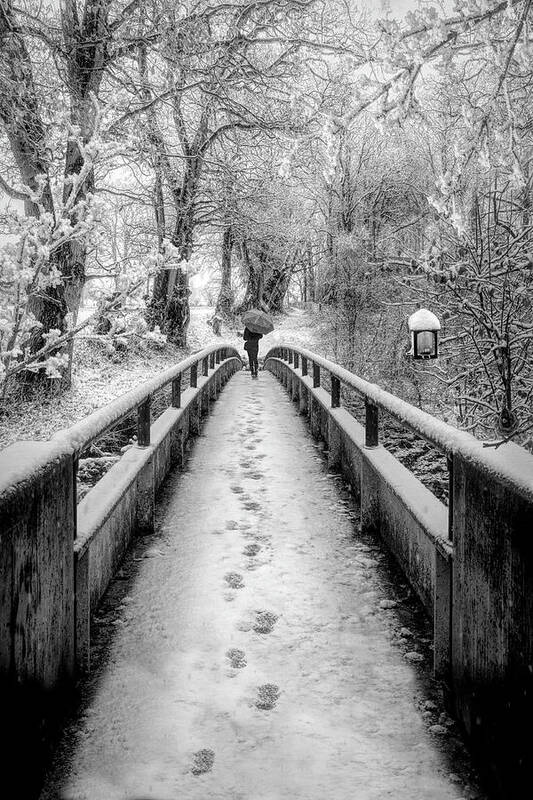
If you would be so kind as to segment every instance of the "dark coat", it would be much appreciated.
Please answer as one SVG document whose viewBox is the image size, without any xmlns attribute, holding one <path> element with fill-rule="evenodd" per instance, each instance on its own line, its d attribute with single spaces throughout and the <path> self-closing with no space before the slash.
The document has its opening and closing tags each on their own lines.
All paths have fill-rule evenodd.
<svg viewBox="0 0 533 800">
<path fill-rule="evenodd" d="M 246 327 L 243 334 L 243 339 L 245 340 L 244 349 L 248 351 L 248 353 L 252 352 L 257 355 L 259 343 L 259 339 L 261 339 L 263 335 L 262 334 L 251 331 Z"/>
</svg>

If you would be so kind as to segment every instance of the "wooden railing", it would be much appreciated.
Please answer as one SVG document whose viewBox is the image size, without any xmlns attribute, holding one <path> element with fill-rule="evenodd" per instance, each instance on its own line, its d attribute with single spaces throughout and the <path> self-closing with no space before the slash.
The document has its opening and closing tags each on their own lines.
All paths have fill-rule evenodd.
<svg viewBox="0 0 533 800">
<path fill-rule="evenodd" d="M 200 420 L 231 375 L 243 366 L 236 349 L 227 345 L 215 345 L 204 349 L 158 375 L 45 442 L 17 442 L 0 452 L 0 705 L 3 710 L 3 730 L 23 731 L 24 740 L 14 744 L 14 752 L 26 751 L 27 738 L 33 736 L 44 742 L 42 735 L 69 693 L 76 675 L 89 669 L 90 617 L 125 552 L 132 535 L 153 530 L 154 495 L 169 469 L 182 460 L 187 437 L 198 432 Z M 130 447 L 78 504 L 76 489 L 76 472 L 79 456 L 94 442 L 132 415 L 137 418 L 137 445 Z M 152 422 L 152 399 L 170 385 L 169 406 Z M 27 752 L 30 764 L 41 754 Z"/>
<path fill-rule="evenodd" d="M 240 356 L 235 348 L 225 345 L 211 345 L 159 374 L 89 415 L 84 419 L 65 430 L 59 432 L 53 437 L 53 441 L 62 443 L 78 454 L 125 419 L 137 413 L 137 445 L 142 446 L 150 445 L 151 405 L 154 395 L 171 385 L 171 408 L 181 408 L 182 387 L 184 387 L 188 373 L 190 388 L 197 388 L 199 366 L 201 370 L 201 376 L 205 377 L 223 362 L 234 359 L 240 363 Z"/>
<path fill-rule="evenodd" d="M 519 448 L 510 453 L 508 448 L 489 447 L 469 433 L 456 428 L 356 375 L 319 355 L 301 348 L 279 345 L 267 352 L 265 363 L 270 359 L 278 359 L 290 365 L 303 376 L 311 374 L 314 388 L 322 385 L 322 370 L 329 374 L 331 386 L 331 408 L 340 407 L 341 385 L 354 390 L 365 402 L 365 447 L 373 447 L 379 445 L 379 417 L 380 411 L 397 420 L 402 426 L 411 430 L 448 456 L 458 453 L 467 459 L 475 460 L 476 465 L 492 474 L 497 463 L 501 479 L 526 498 L 533 501 L 533 489 L 532 474 L 524 473 L 523 459 L 530 465 L 529 454 Z"/>
<path fill-rule="evenodd" d="M 362 532 L 377 531 L 392 551 L 433 619 L 435 674 L 448 685 L 454 713 L 466 731 L 495 791 L 495 797 L 510 799 L 521 796 L 532 779 L 529 738 L 521 733 L 529 728 L 533 704 L 533 454 L 510 442 L 493 447 L 417 408 L 314 353 L 282 343 L 267 353 L 264 366 L 278 377 L 310 421 L 312 432 L 326 441 L 330 466 L 342 470 L 360 501 Z M 379 417 L 387 414 L 446 454 L 449 471 L 449 502 L 447 508 L 380 443 Z M 364 419 L 359 422 L 343 403 L 343 388 L 353 390 L 365 403 Z M 325 373 L 329 384 L 327 392 L 323 387 Z"/>
</svg>

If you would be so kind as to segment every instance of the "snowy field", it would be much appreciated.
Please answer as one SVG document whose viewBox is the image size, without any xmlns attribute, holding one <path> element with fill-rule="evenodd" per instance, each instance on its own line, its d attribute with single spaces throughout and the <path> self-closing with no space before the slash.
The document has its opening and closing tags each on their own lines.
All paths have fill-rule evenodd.
<svg viewBox="0 0 533 800">
<path fill-rule="evenodd" d="M 4 417 L 0 418 L 0 449 L 17 440 L 47 440 L 57 431 L 70 425 L 173 364 L 214 342 L 226 342 L 235 346 L 244 358 L 243 341 L 237 334 L 238 329 L 223 326 L 221 337 L 216 337 L 207 321 L 213 315 L 213 307 L 197 306 L 191 308 L 191 320 L 188 333 L 188 348 L 183 350 L 170 345 L 161 347 L 143 340 L 133 340 L 126 352 L 107 353 L 104 337 L 101 341 L 80 338 L 76 345 L 76 350 L 72 388 L 58 397 L 47 397 L 19 403 L 8 409 Z M 319 322 L 311 315 L 299 309 L 293 309 L 275 319 L 276 330 L 261 341 L 260 358 L 273 346 L 282 340 L 313 349 Z"/>
</svg>

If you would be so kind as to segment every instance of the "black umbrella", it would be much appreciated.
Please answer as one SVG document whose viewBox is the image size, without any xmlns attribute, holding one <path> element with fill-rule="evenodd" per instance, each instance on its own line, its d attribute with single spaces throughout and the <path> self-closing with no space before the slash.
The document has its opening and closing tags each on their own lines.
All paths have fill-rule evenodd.
<svg viewBox="0 0 533 800">
<path fill-rule="evenodd" d="M 250 331 L 262 334 L 266 334 L 274 330 L 274 325 L 269 315 L 258 309 L 250 309 L 243 314 L 242 317 L 243 322 Z"/>
</svg>

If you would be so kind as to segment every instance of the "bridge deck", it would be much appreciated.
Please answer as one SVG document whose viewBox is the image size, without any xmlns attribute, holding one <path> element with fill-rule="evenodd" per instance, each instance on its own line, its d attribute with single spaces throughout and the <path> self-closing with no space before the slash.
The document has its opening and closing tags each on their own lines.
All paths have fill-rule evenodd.
<svg viewBox="0 0 533 800">
<path fill-rule="evenodd" d="M 450 768 L 449 737 L 431 731 L 423 717 L 423 683 L 398 640 L 400 625 L 387 605 L 386 585 L 375 544 L 355 538 L 353 520 L 295 408 L 275 380 L 265 372 L 255 381 L 241 372 L 225 388 L 193 449 L 186 471 L 170 479 L 161 503 L 160 530 L 136 565 L 137 574 L 122 603 L 105 669 L 98 676 L 81 719 L 70 728 L 59 751 L 57 768 L 50 774 L 41 800 L 59 797 L 93 800 L 153 799 L 320 800 L 324 798 L 368 800 L 453 800 L 465 796 Z"/>
</svg>

